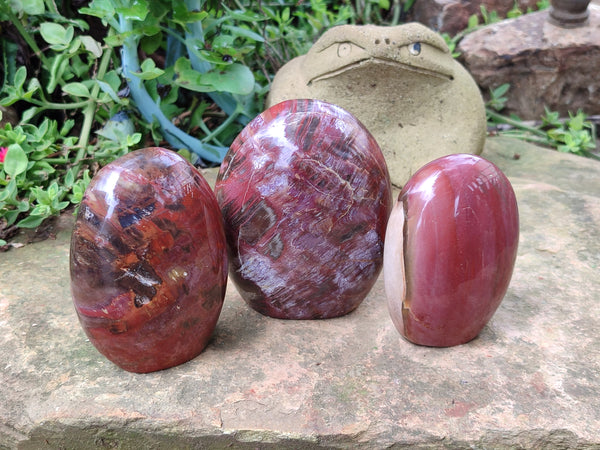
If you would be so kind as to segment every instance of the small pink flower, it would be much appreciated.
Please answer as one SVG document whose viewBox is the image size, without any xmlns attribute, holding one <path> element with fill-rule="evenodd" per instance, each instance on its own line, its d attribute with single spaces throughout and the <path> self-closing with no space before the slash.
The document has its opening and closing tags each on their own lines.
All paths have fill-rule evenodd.
<svg viewBox="0 0 600 450">
<path fill-rule="evenodd" d="M 7 147 L 0 147 L 0 162 L 3 163 L 8 149 Z"/>
</svg>

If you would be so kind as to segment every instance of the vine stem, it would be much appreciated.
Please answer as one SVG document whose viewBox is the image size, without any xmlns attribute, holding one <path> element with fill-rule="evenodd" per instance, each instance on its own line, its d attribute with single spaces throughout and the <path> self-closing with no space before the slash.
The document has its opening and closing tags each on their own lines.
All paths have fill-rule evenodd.
<svg viewBox="0 0 600 450">
<path fill-rule="evenodd" d="M 91 99 L 83 101 L 70 103 L 61 103 L 42 101 L 36 99 L 32 98 L 27 101 L 32 104 L 40 107 L 40 109 L 36 111 L 36 115 L 45 110 L 62 110 L 77 109 L 89 106 L 91 103 L 92 105 L 95 103 Z M 40 96 L 44 97 L 43 96 L 40 90 Z"/>
<path fill-rule="evenodd" d="M 29 34 L 21 22 L 12 11 L 6 11 L 10 21 L 17 29 L 23 38 L 30 47 L 40 59 L 44 67 L 52 67 L 49 61 L 44 55 L 32 36 L 30 32 Z"/>
<path fill-rule="evenodd" d="M 77 157 L 77 161 L 82 158 L 88 143 L 97 104 L 96 103 L 100 88 L 99 84 L 97 83 L 92 87 L 91 94 L 91 100 L 86 107 L 84 111 L 84 119 L 78 143 L 80 147 Z M 106 73 L 110 60 L 112 52 L 112 48 L 107 48 L 104 52 L 101 59 L 96 77 L 97 80 L 102 79 Z"/>
<path fill-rule="evenodd" d="M 158 105 L 152 98 L 143 85 L 142 80 L 135 74 L 140 71 L 140 67 L 137 53 L 138 39 L 133 33 L 132 21 L 119 14 L 119 32 L 126 34 L 121 51 L 121 64 L 123 75 L 127 82 L 133 99 L 143 118 L 149 123 L 157 122 L 163 131 L 163 135 L 172 146 L 178 149 L 184 148 L 211 162 L 221 163 L 229 148 L 207 144 L 189 135 L 175 126 L 164 114 Z"/>
<path fill-rule="evenodd" d="M 529 126 L 520 121 L 512 119 L 509 117 L 500 114 L 486 107 L 486 113 L 488 116 L 488 118 L 498 122 L 507 124 L 519 129 L 526 131 L 539 136 L 546 137 L 546 132 L 537 128 Z"/>
</svg>

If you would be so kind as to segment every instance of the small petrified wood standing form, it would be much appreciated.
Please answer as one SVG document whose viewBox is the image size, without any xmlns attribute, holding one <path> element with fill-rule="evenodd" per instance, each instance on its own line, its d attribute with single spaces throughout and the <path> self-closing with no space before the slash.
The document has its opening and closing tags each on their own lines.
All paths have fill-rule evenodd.
<svg viewBox="0 0 600 450">
<path fill-rule="evenodd" d="M 388 222 L 384 260 L 385 289 L 391 317 L 397 329 L 405 338 L 417 344 L 442 347 L 463 344 L 476 337 L 495 312 L 506 293 L 515 263 L 519 234 L 519 218 L 516 198 L 509 180 L 494 164 L 476 155 L 455 154 L 434 160 L 419 170 L 402 189 Z"/>
</svg>

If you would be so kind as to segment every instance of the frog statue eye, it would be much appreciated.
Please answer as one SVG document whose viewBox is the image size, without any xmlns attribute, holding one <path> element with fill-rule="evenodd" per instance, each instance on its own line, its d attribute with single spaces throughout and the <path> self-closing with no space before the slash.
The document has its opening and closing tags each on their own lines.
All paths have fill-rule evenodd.
<svg viewBox="0 0 600 450">
<path fill-rule="evenodd" d="M 352 44 L 349 42 L 342 42 L 338 44 L 338 46 L 337 53 L 338 57 L 342 58 L 348 56 L 349 56 L 352 51 Z"/>
<path fill-rule="evenodd" d="M 411 44 L 410 44 L 408 49 L 410 54 L 416 56 L 420 54 L 421 52 L 421 44 L 420 42 L 416 42 Z"/>
</svg>

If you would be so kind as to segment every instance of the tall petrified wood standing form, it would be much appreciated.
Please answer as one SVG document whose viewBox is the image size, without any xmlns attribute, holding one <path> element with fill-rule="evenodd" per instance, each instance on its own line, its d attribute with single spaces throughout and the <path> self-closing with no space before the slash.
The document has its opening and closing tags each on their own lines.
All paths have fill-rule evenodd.
<svg viewBox="0 0 600 450">
<path fill-rule="evenodd" d="M 290 100 L 273 106 L 250 122 L 233 143 L 220 169 L 215 189 L 216 196 L 222 209 L 230 255 L 230 274 L 244 300 L 257 311 L 273 317 L 291 319 L 312 319 L 337 317 L 353 311 L 363 300 L 375 282 L 382 268 L 385 230 L 391 207 L 391 188 L 384 158 L 374 138 L 350 113 L 334 105 L 312 100 Z"/>
</svg>

